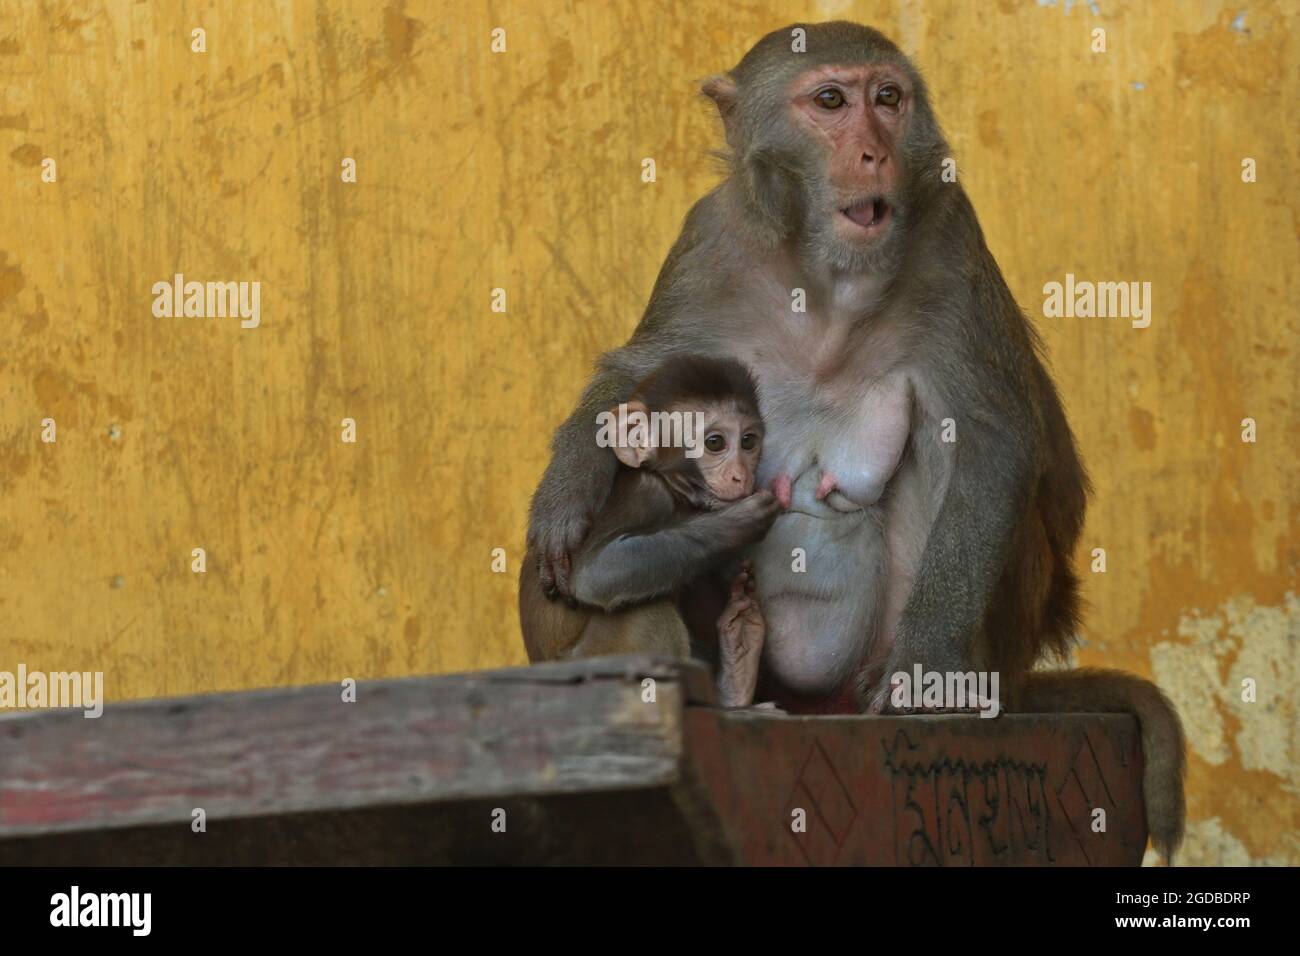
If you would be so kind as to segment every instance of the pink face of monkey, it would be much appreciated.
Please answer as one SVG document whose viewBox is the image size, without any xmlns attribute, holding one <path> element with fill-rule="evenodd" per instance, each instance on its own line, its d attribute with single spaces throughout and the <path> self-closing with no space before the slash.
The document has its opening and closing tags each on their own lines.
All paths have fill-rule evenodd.
<svg viewBox="0 0 1300 956">
<path fill-rule="evenodd" d="M 912 91 L 907 77 L 895 67 L 883 63 L 817 67 L 800 74 L 789 87 L 789 104 L 796 123 L 829 150 L 826 176 L 834 206 L 834 233 L 838 239 L 855 244 L 870 244 L 890 232 L 901 174 L 898 145 L 909 117 Z"/>
<path fill-rule="evenodd" d="M 694 470 L 710 496 L 720 503 L 732 502 L 748 496 L 755 491 L 757 469 L 762 450 L 764 433 L 762 420 L 755 412 L 735 402 L 701 405 L 694 403 L 675 404 L 664 410 L 667 414 L 680 413 L 684 417 L 702 414 L 703 428 L 695 437 L 699 444 L 697 457 L 688 456 L 682 447 L 657 447 L 641 438 L 613 449 L 623 465 L 634 468 L 645 467 L 671 478 L 690 478 Z M 648 416 L 649 412 L 644 403 L 634 400 L 627 403 L 627 413 L 639 412 Z"/>
<path fill-rule="evenodd" d="M 703 453 L 695 460 L 702 478 L 715 498 L 724 502 L 734 501 L 752 494 L 763 441 L 762 423 L 755 415 L 734 407 L 728 410 L 706 410 L 705 427 L 703 431 Z"/>
</svg>

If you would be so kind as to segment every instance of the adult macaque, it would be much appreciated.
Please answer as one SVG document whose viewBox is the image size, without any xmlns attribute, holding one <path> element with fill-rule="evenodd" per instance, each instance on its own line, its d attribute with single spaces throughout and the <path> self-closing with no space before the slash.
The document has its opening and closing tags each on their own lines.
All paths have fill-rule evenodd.
<svg viewBox="0 0 1300 956">
<path fill-rule="evenodd" d="M 1113 672 L 1031 672 L 1044 655 L 1065 655 L 1074 643 L 1079 604 L 1072 557 L 1083 521 L 1088 486 L 1060 400 L 1039 356 L 1040 341 L 1012 298 L 961 185 L 943 180 L 941 163 L 952 154 L 932 114 L 924 82 L 906 57 L 882 34 L 852 23 L 806 24 L 806 52 L 792 52 L 792 26 L 766 35 L 731 72 L 703 84 L 723 118 L 731 174 L 692 209 L 655 285 L 645 316 L 626 345 L 605 355 L 575 414 L 556 432 L 551 463 L 534 498 L 529 537 L 539 557 L 540 586 L 557 596 L 574 593 L 573 553 L 610 492 L 615 465 L 590 440 L 595 412 L 620 402 L 662 354 L 684 352 L 736 357 L 756 376 L 768 438 L 758 478 L 789 508 L 751 555 L 767 627 L 764 674 L 786 709 L 889 711 L 889 676 L 900 671 L 999 671 L 1003 710 L 1130 711 L 1140 719 L 1145 759 L 1145 800 L 1152 843 L 1169 857 L 1183 828 L 1183 742 L 1177 715 L 1153 684 Z M 806 572 L 791 559 L 796 547 L 806 553 Z M 807 311 L 793 310 L 800 289 Z"/>
<path fill-rule="evenodd" d="M 686 586 L 710 574 L 768 531 L 781 508 L 771 491 L 754 492 L 764 435 L 754 380 L 746 368 L 734 360 L 681 356 L 668 359 L 636 388 L 630 400 L 609 414 L 625 424 L 639 416 L 652 426 L 627 429 L 629 442 L 613 445 L 613 454 L 596 446 L 597 417 L 592 413 L 589 439 L 601 458 L 623 464 L 587 535 L 574 552 L 568 602 L 547 601 L 537 575 L 535 556 L 524 560 L 519 593 L 520 620 L 530 661 L 641 652 L 683 657 L 691 653 L 691 638 L 674 602 Z M 717 621 L 720 702 L 733 708 L 752 704 L 765 628 L 747 564 L 733 580 L 731 599 Z M 658 422 L 677 424 L 679 443 L 659 442 Z"/>
</svg>

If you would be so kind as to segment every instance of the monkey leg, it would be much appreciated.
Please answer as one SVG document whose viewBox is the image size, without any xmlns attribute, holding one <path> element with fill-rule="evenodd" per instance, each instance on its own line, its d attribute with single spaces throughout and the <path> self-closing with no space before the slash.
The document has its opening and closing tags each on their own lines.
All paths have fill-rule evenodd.
<svg viewBox="0 0 1300 956">
<path fill-rule="evenodd" d="M 681 658 L 688 657 L 690 652 L 689 637 L 686 626 L 674 605 L 669 601 L 658 601 L 620 611 L 592 613 L 581 637 L 565 657 L 581 658 L 623 654 L 642 653 Z"/>
<path fill-rule="evenodd" d="M 750 562 L 745 562 L 743 569 L 731 583 L 729 601 L 718 621 L 718 634 L 720 657 L 718 680 L 719 703 L 726 708 L 748 707 L 752 705 L 758 681 L 759 669 L 766 629 L 766 625 L 754 593 L 754 581 L 750 573 Z"/>
<path fill-rule="evenodd" d="M 546 598 L 537 572 L 534 552 L 530 548 L 521 567 L 518 601 L 520 625 L 530 662 L 553 661 L 569 656 L 572 648 L 581 638 L 591 616 L 590 610 L 569 607 L 564 601 L 551 601 Z"/>
</svg>

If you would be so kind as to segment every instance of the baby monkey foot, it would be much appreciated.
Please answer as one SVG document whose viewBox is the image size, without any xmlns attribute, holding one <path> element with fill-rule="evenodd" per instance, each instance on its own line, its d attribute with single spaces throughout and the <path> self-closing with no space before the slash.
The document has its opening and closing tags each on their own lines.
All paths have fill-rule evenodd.
<svg viewBox="0 0 1300 956">
<path fill-rule="evenodd" d="M 727 708 L 751 708 L 756 689 L 766 625 L 754 592 L 754 582 L 751 562 L 745 561 L 731 586 L 728 604 L 718 620 L 720 663 L 718 682 L 719 704 Z"/>
</svg>

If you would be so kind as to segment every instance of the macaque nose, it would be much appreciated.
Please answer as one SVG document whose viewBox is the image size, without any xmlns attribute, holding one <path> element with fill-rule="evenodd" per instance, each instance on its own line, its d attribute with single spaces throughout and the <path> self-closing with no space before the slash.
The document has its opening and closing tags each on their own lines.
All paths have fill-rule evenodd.
<svg viewBox="0 0 1300 956">
<path fill-rule="evenodd" d="M 725 470 L 723 478 L 724 485 L 737 497 L 742 497 L 752 492 L 752 475 L 743 467 L 735 467 Z"/>
<path fill-rule="evenodd" d="M 869 148 L 862 153 L 862 160 L 864 165 L 868 167 L 874 166 L 878 169 L 882 167 L 886 164 L 888 158 L 888 154 L 882 150 Z"/>
</svg>

